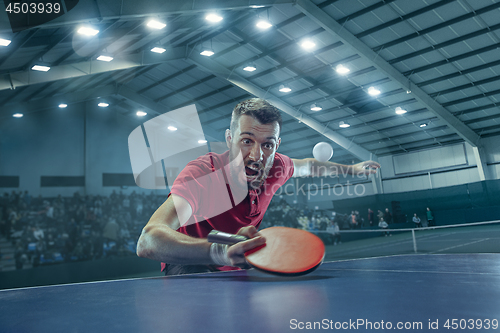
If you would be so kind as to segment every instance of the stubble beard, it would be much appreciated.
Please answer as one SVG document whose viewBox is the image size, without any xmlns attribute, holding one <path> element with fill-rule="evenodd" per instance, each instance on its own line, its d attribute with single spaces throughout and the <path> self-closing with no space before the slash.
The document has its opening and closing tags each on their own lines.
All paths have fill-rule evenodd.
<svg viewBox="0 0 500 333">
<path fill-rule="evenodd" d="M 240 170 L 240 166 L 235 166 L 233 163 L 231 169 L 230 167 L 231 178 L 238 183 L 242 172 L 245 179 L 247 186 L 248 190 L 257 190 L 263 185 L 269 174 L 271 168 L 274 162 L 274 156 L 269 158 L 267 162 L 267 166 L 260 165 L 259 169 L 258 174 L 253 177 L 253 180 L 248 180 L 246 176 L 245 167 L 248 163 L 242 160 L 243 165 L 242 167 L 242 171 Z M 229 149 L 229 161 L 231 162 L 240 154 L 240 150 Z"/>
</svg>

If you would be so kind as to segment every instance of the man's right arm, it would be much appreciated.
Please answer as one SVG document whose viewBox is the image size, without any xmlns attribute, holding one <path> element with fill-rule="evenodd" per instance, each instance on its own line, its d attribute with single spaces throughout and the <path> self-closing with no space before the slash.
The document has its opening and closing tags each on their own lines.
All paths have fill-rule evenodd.
<svg viewBox="0 0 500 333">
<path fill-rule="evenodd" d="M 185 265 L 196 264 L 215 264 L 210 256 L 210 248 L 211 244 L 205 239 L 191 237 L 176 231 L 182 225 L 189 219 L 192 214 L 192 209 L 188 202 L 181 197 L 172 194 L 158 209 L 152 216 L 142 232 L 137 245 L 137 256 L 171 264 L 181 264 Z M 238 233 L 246 236 L 252 239 L 230 246 L 227 253 L 230 260 L 233 265 L 245 264 L 244 253 L 249 250 L 265 243 L 265 239 L 259 236 L 257 230 L 253 227 L 246 227 L 241 229 Z"/>
</svg>

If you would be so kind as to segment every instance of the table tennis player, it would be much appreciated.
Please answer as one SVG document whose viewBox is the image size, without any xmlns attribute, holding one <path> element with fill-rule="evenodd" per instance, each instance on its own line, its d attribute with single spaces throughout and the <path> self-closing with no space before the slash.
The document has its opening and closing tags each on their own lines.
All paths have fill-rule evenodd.
<svg viewBox="0 0 500 333">
<path fill-rule="evenodd" d="M 266 243 L 257 230 L 274 194 L 284 184 L 292 177 L 329 176 L 344 174 L 373 174 L 380 166 L 377 162 L 367 161 L 352 165 L 343 165 L 327 161 L 323 163 L 312 158 L 293 159 L 277 152 L 281 140 L 280 136 L 282 121 L 279 110 L 263 99 L 253 98 L 237 104 L 232 113 L 230 128 L 225 131 L 225 140 L 229 150 L 221 154 L 211 152 L 188 163 L 178 176 L 173 184 L 168 198 L 152 216 L 143 230 L 137 244 L 137 255 L 162 262 L 162 269 L 166 275 L 173 275 L 235 269 L 235 267 L 248 267 L 243 253 Z M 230 246 L 216 243 L 209 243 L 206 238 L 212 229 L 234 234 L 244 235 L 250 239 Z"/>
</svg>

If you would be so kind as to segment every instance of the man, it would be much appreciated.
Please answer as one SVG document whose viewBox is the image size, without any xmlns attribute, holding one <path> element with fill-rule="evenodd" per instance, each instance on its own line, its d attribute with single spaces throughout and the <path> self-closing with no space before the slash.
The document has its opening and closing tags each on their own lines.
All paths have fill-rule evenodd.
<svg viewBox="0 0 500 333">
<path fill-rule="evenodd" d="M 153 215 L 143 230 L 138 242 L 137 251 L 138 256 L 163 262 L 162 268 L 167 275 L 230 269 L 234 267 L 248 267 L 243 253 L 264 244 L 266 240 L 256 231 L 275 192 L 291 177 L 320 176 L 337 175 L 347 171 L 351 174 L 372 174 L 380 167 L 378 163 L 372 161 L 364 162 L 349 166 L 328 162 L 320 162 L 311 158 L 299 160 L 290 158 L 276 152 L 280 144 L 281 118 L 280 111 L 262 99 L 255 98 L 239 103 L 233 111 L 230 128 L 225 133 L 226 144 L 229 150 L 222 154 L 209 153 L 189 163 L 179 175 L 173 185 L 169 197 Z M 206 242 L 206 237 L 212 229 L 247 236 L 248 240 L 230 246 Z M 232 206 L 221 211 L 222 199 L 227 195 L 226 191 L 230 193 Z"/>
<path fill-rule="evenodd" d="M 350 229 L 354 229 L 358 228 L 358 222 L 356 216 L 355 211 L 351 211 L 351 213 L 349 217 L 350 221 Z"/>
<path fill-rule="evenodd" d="M 368 209 L 368 219 L 370 227 L 374 225 L 374 211 L 369 208 Z"/>
<path fill-rule="evenodd" d="M 421 220 L 418 216 L 415 212 L 413 217 L 412 220 L 415 224 L 416 228 L 420 228 L 421 226 Z"/>
<path fill-rule="evenodd" d="M 426 214 L 428 225 L 428 226 L 432 226 L 436 225 L 434 223 L 434 219 L 433 214 L 429 207 L 427 207 L 426 210 Z"/>
<path fill-rule="evenodd" d="M 389 212 L 389 208 L 386 208 L 385 211 L 384 216 L 384 220 L 385 220 L 387 224 L 391 224 L 392 222 L 392 215 L 390 211 Z"/>
</svg>

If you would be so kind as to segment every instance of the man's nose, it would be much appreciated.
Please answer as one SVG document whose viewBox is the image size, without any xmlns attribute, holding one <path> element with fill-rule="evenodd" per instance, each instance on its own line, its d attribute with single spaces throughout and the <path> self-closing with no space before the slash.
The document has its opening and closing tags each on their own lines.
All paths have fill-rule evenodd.
<svg viewBox="0 0 500 333">
<path fill-rule="evenodd" d="M 250 152 L 249 158 L 253 161 L 256 162 L 261 162 L 263 159 L 264 154 L 262 150 L 260 145 L 257 143 L 255 143 L 252 148 Z"/>
</svg>

